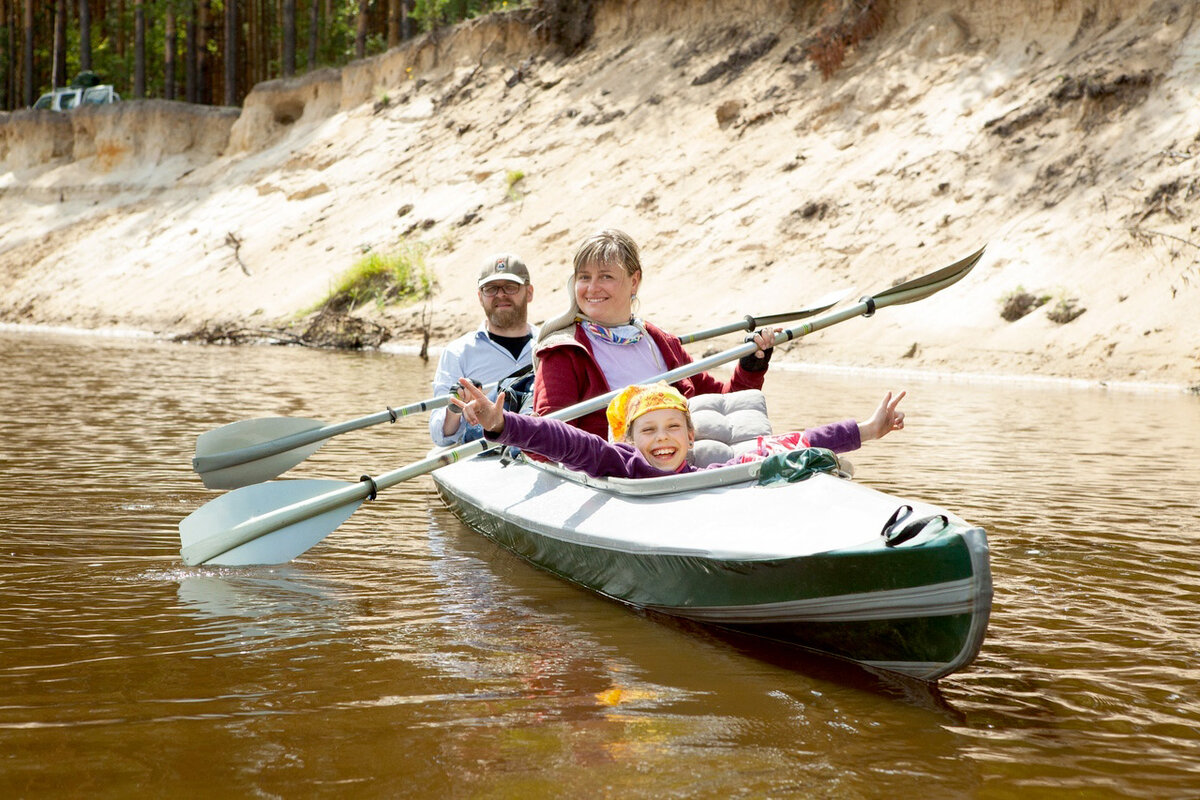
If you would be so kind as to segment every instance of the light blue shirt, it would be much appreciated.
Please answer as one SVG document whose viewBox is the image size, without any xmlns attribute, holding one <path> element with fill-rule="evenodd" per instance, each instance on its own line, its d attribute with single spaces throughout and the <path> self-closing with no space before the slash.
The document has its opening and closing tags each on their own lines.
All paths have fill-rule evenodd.
<svg viewBox="0 0 1200 800">
<path fill-rule="evenodd" d="M 529 326 L 532 337 L 523 348 L 518 359 L 514 359 L 507 349 L 493 341 L 488 335 L 485 320 L 476 330 L 449 343 L 441 353 L 432 387 L 434 396 L 441 396 L 449 393 L 452 387 L 458 387 L 458 378 L 467 377 L 486 385 L 501 380 L 519 369 L 532 363 L 533 344 L 539 332 L 535 326 Z M 464 418 L 454 434 L 447 438 L 442 431 L 447 410 L 444 406 L 431 412 L 429 419 L 430 436 L 437 446 L 451 446 L 483 437 L 481 426 L 467 424 Z M 495 399 L 497 391 L 490 391 L 489 398 Z"/>
</svg>

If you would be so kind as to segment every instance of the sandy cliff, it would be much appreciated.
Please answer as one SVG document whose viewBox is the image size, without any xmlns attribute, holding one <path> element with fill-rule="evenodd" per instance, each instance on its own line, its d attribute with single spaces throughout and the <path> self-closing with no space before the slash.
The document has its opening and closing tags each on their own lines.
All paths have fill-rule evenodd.
<svg viewBox="0 0 1200 800">
<path fill-rule="evenodd" d="M 150 101 L 71 113 L 19 112 L 0 121 L 0 320 L 89 326 L 126 325 L 171 332 L 229 319 L 271 324 L 315 303 L 364 250 L 393 248 L 402 237 L 423 242 L 439 285 L 432 303 L 436 342 L 476 323 L 471 275 L 486 253 L 509 249 L 523 254 L 536 276 L 535 318 L 560 311 L 574 243 L 598 227 L 622 227 L 644 246 L 643 313 L 679 331 L 751 314 L 787 310 L 843 286 L 869 292 L 953 261 L 987 242 L 987 256 L 965 281 L 931 299 L 817 333 L 786 353 L 789 360 L 953 371 L 1052 375 L 1190 386 L 1200 384 L 1200 327 L 1193 312 L 1200 297 L 1200 13 L 1194 3 L 1011 0 L 994 4 L 891 0 L 878 34 L 847 49 L 843 65 L 826 80 L 808 54 L 824 24 L 826 3 L 764 0 L 641 2 L 596 2 L 589 43 L 570 57 L 538 35 L 525 11 L 488 17 L 346 68 L 257 86 L 240 111 Z M 405 338 L 417 335 L 419 307 L 392 307 L 368 312 Z M 1002 300 L 1020 288 L 1051 301 L 1015 322 L 1000 318 Z M 1086 310 L 1064 325 L 1052 319 L 1062 309 Z"/>
</svg>

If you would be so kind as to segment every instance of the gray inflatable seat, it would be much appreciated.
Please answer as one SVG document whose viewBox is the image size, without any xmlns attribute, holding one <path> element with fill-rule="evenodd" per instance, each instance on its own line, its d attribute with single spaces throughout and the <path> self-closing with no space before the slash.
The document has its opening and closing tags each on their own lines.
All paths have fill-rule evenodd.
<svg viewBox="0 0 1200 800">
<path fill-rule="evenodd" d="M 698 468 L 727 461 L 755 447 L 758 437 L 772 435 L 771 424 L 767 414 L 765 397 L 760 390 L 744 390 L 725 394 L 707 394 L 695 396 L 689 400 L 690 411 L 696 432 L 696 441 L 688 461 Z"/>
</svg>

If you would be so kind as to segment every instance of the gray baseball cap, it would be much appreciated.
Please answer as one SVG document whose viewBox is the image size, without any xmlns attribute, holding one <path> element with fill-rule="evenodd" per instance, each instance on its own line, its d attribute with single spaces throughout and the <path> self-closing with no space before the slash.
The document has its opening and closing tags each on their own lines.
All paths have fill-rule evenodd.
<svg viewBox="0 0 1200 800">
<path fill-rule="evenodd" d="M 493 256 L 487 260 L 481 271 L 478 281 L 477 286 L 482 287 L 487 284 L 503 280 L 515 282 L 524 285 L 530 283 L 529 273 L 524 263 L 518 256 L 506 253 Z"/>
</svg>

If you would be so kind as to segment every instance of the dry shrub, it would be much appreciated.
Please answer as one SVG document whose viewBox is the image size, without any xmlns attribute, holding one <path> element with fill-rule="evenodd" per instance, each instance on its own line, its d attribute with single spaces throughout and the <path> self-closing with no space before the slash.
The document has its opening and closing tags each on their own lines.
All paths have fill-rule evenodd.
<svg viewBox="0 0 1200 800">
<path fill-rule="evenodd" d="M 886 0 L 827 0 L 825 18 L 833 21 L 824 23 L 807 45 L 807 56 L 818 68 L 825 79 L 830 78 L 843 64 L 847 49 L 876 36 L 883 27 L 886 10 Z"/>
<path fill-rule="evenodd" d="M 1002 298 L 1000 315 L 1005 321 L 1012 322 L 1019 320 L 1050 300 L 1048 296 L 1036 296 L 1018 287 L 1019 288 Z"/>
<path fill-rule="evenodd" d="M 1047 319 L 1060 325 L 1069 323 L 1086 311 L 1086 309 L 1079 306 L 1077 299 L 1071 298 L 1065 298 L 1059 300 L 1056 304 L 1047 314 Z"/>
</svg>

